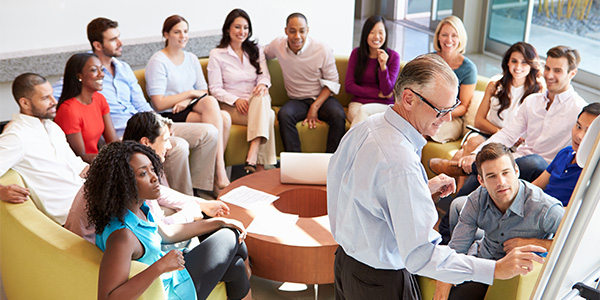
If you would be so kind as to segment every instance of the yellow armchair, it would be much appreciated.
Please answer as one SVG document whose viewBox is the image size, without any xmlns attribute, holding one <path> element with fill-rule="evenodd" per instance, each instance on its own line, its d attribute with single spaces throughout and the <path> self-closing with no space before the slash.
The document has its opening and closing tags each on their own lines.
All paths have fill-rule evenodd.
<svg viewBox="0 0 600 300">
<path fill-rule="evenodd" d="M 529 300 L 533 292 L 537 280 L 541 273 L 542 264 L 534 262 L 534 269 L 526 275 L 519 275 L 507 280 L 494 280 L 493 285 L 489 287 L 484 300 Z M 435 280 L 427 277 L 418 276 L 418 280 L 421 292 L 422 299 L 432 299 L 435 291 Z"/>
<path fill-rule="evenodd" d="M 37 209 L 34 203 L 30 200 L 20 204 L 13 204 L 0 201 L 0 267 L 4 288 L 8 299 L 96 299 L 99 268 L 103 253 L 100 249 L 54 222 Z M 157 278 L 139 299 L 166 299 L 161 280 Z M 5 185 L 15 184 L 26 187 L 20 175 L 15 170 L 10 170 L 0 178 L 0 184 Z M 226 299 L 226 293 L 224 283 L 220 282 L 208 299 Z M 130 277 L 144 270 L 148 266 L 140 262 L 132 261 Z"/>
</svg>

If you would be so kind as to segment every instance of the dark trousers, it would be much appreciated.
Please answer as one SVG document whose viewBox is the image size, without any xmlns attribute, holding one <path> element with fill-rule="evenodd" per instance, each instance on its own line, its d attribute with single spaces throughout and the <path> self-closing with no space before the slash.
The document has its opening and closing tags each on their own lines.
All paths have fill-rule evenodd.
<svg viewBox="0 0 600 300">
<path fill-rule="evenodd" d="M 456 286 L 452 287 L 448 300 L 484 300 L 489 285 L 477 282 L 468 281 L 470 282 L 465 282 Z"/>
<path fill-rule="evenodd" d="M 544 172 L 548 166 L 548 163 L 539 155 L 533 154 L 514 159 L 519 168 L 520 173 L 519 178 L 527 181 L 532 182 Z M 475 162 L 472 165 L 472 172 L 466 180 L 462 188 L 453 196 L 448 196 L 454 198 L 461 196 L 467 196 L 480 186 L 479 182 L 477 178 L 478 173 Z M 449 243 L 451 236 L 451 231 L 449 227 L 449 217 L 447 212 L 446 214 L 441 220 L 439 226 L 439 231 L 442 236 L 442 240 L 441 244 L 445 245 Z"/>
<path fill-rule="evenodd" d="M 308 110 L 315 100 L 309 98 L 299 100 L 291 99 L 282 106 L 277 116 L 279 121 L 281 137 L 284 148 L 288 152 L 301 152 L 301 146 L 298 132 L 296 126 L 297 122 L 303 121 L 306 118 Z M 329 127 L 326 150 L 327 153 L 334 153 L 341 139 L 345 133 L 345 122 L 346 116 L 343 107 L 336 98 L 330 96 L 322 105 L 318 112 L 318 119 L 327 123 Z"/>
<path fill-rule="evenodd" d="M 334 275 L 335 277 L 334 290 L 335 299 L 341 300 L 344 299 L 355 300 L 374 299 L 389 299 L 420 300 L 421 296 L 418 284 L 416 278 L 409 272 L 405 269 L 397 270 L 386 270 L 376 269 L 362 263 L 347 255 L 340 245 L 337 249 L 334 267 Z"/>
<path fill-rule="evenodd" d="M 226 284 L 227 295 L 229 299 L 241 299 L 248 293 L 250 286 L 246 271 L 244 261 L 247 257 L 247 249 L 245 243 L 239 244 L 239 233 L 235 230 L 228 228 L 222 228 L 212 233 L 205 235 L 199 237 L 201 243 L 184 256 L 186 268 L 190 274 L 196 288 L 198 299 L 206 299 L 219 281 L 224 281 Z"/>
</svg>

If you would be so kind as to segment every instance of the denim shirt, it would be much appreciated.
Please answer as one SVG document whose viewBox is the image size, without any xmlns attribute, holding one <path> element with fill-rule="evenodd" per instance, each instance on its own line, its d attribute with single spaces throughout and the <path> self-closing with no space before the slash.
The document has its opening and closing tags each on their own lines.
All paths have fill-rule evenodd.
<svg viewBox="0 0 600 300">
<path fill-rule="evenodd" d="M 564 210 L 560 201 L 546 194 L 539 187 L 519 179 L 519 190 L 513 202 L 505 213 L 501 212 L 493 202 L 488 193 L 487 189 L 480 187 L 469 195 L 466 203 L 460 215 L 458 223 L 454 230 L 449 246 L 460 253 L 467 253 L 474 241 L 475 233 L 478 227 L 484 230 L 485 234 L 484 238 L 478 242 L 477 257 L 498 260 L 506 255 L 503 244 L 507 240 L 518 237 L 542 239 L 551 238 L 556 231 L 564 214 Z"/>
</svg>

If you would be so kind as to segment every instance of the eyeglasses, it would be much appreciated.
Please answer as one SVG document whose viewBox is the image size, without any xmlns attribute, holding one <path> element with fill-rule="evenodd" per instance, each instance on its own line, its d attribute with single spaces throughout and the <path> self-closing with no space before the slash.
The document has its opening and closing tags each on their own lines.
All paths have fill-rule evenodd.
<svg viewBox="0 0 600 300">
<path fill-rule="evenodd" d="M 451 112 L 458 107 L 461 103 L 461 102 L 457 97 L 456 102 L 451 108 L 445 109 L 441 109 L 441 110 L 437 108 L 422 96 L 410 88 L 404 88 L 409 90 L 417 96 L 426 104 L 436 111 L 437 113 L 436 118 L 441 118 Z"/>
</svg>

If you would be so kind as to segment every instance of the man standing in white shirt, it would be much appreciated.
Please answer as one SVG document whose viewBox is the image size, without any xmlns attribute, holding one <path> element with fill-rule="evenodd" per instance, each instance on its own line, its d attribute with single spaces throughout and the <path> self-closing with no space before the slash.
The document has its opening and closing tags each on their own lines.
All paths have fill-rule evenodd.
<svg viewBox="0 0 600 300">
<path fill-rule="evenodd" d="M 559 151 L 571 143 L 571 130 L 575 124 L 582 109 L 587 103 L 572 87 L 571 80 L 576 75 L 580 57 L 578 51 L 566 46 L 558 46 L 548 49 L 546 63 L 544 69 L 544 77 L 547 87 L 547 92 L 533 94 L 525 98 L 514 120 L 492 136 L 478 147 L 471 155 L 465 156 L 459 160 L 458 164 L 469 176 L 455 197 L 468 195 L 480 185 L 477 179 L 477 170 L 474 164 L 476 154 L 485 145 L 491 143 L 500 143 L 508 147 L 512 146 L 521 136 L 526 136 L 525 141 L 515 152 L 516 162 L 521 172 L 520 178 L 532 182 L 541 175 Z M 440 231 L 444 237 L 444 242 L 449 241 L 448 217 L 446 215 L 440 223 Z M 449 172 L 441 171 L 451 176 L 456 175 Z"/>
<path fill-rule="evenodd" d="M 13 185 L 6 186 L 0 185 L 0 200 L 13 203 L 22 203 L 30 195 L 39 209 L 56 222 L 62 225 L 65 221 L 75 195 L 83 183 L 83 176 L 87 170 L 88 165 L 75 155 L 66 140 L 64 132 L 52 120 L 56 115 L 56 100 L 52 94 L 52 88 L 49 82 L 43 77 L 37 74 L 25 73 L 15 78 L 12 85 L 12 93 L 20 108 L 20 113 L 13 115 L 13 119 L 5 128 L 0 137 L 0 176 L 12 168 L 20 174 L 30 189 L 26 189 Z"/>
<path fill-rule="evenodd" d="M 451 112 L 461 103 L 456 97 L 458 89 L 457 77 L 444 60 L 435 54 L 426 54 L 418 57 L 406 64 L 399 75 L 394 89 L 395 103 L 382 114 L 373 115 L 356 126 L 344 136 L 337 151 L 331 158 L 327 173 L 327 196 L 329 217 L 332 235 L 338 244 L 334 266 L 336 299 L 421 299 L 417 282 L 412 274 L 420 274 L 450 283 L 458 283 L 469 280 L 491 284 L 495 278 L 506 279 L 519 274 L 527 274 L 533 267 L 532 261 L 543 262 L 533 251 L 545 252 L 545 248 L 533 245 L 516 248 L 498 261 L 489 260 L 458 254 L 447 246 L 440 246 L 441 237 L 433 228 L 438 218 L 431 194 L 448 195 L 455 190 L 454 180 L 444 174 L 428 180 L 420 156 L 426 141 L 423 135 L 435 135 L 443 123 L 451 120 Z"/>
<path fill-rule="evenodd" d="M 342 106 L 332 93 L 338 94 L 340 86 L 338 74 L 332 49 L 321 43 L 308 37 L 309 28 L 306 17 L 300 13 L 292 13 L 286 20 L 285 32 L 287 36 L 277 38 L 267 45 L 264 52 L 267 59 L 277 58 L 281 67 L 286 90 L 290 100 L 284 104 L 278 114 L 282 141 L 285 151 L 292 152 L 301 152 L 301 146 L 296 124 L 303 120 L 303 125 L 308 124 L 310 129 L 316 128 L 316 124 L 324 121 L 329 125 L 326 152 L 333 154 L 345 132 L 345 113 Z"/>
</svg>

